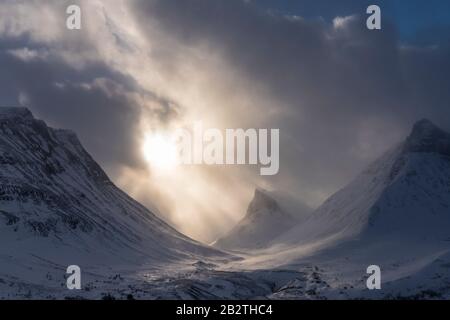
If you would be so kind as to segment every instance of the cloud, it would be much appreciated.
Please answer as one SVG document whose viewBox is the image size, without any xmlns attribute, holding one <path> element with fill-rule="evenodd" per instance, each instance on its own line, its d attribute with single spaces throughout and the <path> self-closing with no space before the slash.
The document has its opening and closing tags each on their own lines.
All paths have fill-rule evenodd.
<svg viewBox="0 0 450 320">
<path fill-rule="evenodd" d="M 0 24 L 0 39 L 3 48 L 0 52 L 0 63 L 2 70 L 0 77 L 0 92 L 3 104 L 13 105 L 26 103 L 36 114 L 54 125 L 74 129 L 89 149 L 93 150 L 98 160 L 112 170 L 119 165 L 134 166 L 142 166 L 135 137 L 140 124 L 141 113 L 148 113 L 157 118 L 167 117 L 173 104 L 139 85 L 131 74 L 127 74 L 126 65 L 121 65 L 119 52 L 124 49 L 115 43 L 117 39 L 105 14 L 101 1 L 76 1 L 84 10 L 86 18 L 85 30 L 78 32 L 65 29 L 65 8 L 74 1 L 6 1 L 0 5 L 2 20 Z"/>
<path fill-rule="evenodd" d="M 25 47 L 26 48 L 12 49 L 7 51 L 9 54 L 25 62 L 28 62 L 39 59 L 45 60 L 48 56 L 48 52 L 41 50 L 33 50 L 35 49 L 30 50 L 29 48 Z"/>
<path fill-rule="evenodd" d="M 336 17 L 332 20 L 294 18 L 260 9 L 258 2 L 189 0 L 182 3 L 171 1 L 138 1 L 135 10 L 142 26 L 152 28 L 156 25 L 174 42 L 190 47 L 214 48 L 213 54 L 221 56 L 226 69 L 230 68 L 242 79 L 246 79 L 248 92 L 241 98 L 253 100 L 259 107 L 258 114 L 267 114 L 267 118 L 249 120 L 248 124 L 279 127 L 284 137 L 281 175 L 273 185 L 293 190 L 316 205 L 327 195 L 349 180 L 359 169 L 405 135 L 414 121 L 427 116 L 446 128 L 450 126 L 448 114 L 449 94 L 444 88 L 450 81 L 448 47 L 440 47 L 435 50 L 405 50 L 398 36 L 397 28 L 392 21 L 383 20 L 383 31 L 369 31 L 365 26 L 365 16 L 357 12 L 347 16 Z M 253 96 L 256 86 L 261 86 L 273 105 L 261 103 Z M 158 22 L 150 24 L 143 23 L 149 16 Z M 204 49 L 203 54 L 207 57 L 211 53 Z M 241 111 L 239 117 L 250 115 Z M 232 114 L 237 110 L 230 106 Z"/>
</svg>

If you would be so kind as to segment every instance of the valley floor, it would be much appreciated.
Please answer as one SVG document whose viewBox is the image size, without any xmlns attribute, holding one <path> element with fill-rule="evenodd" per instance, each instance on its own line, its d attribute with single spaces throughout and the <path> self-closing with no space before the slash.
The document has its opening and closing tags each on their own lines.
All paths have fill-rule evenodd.
<svg viewBox="0 0 450 320">
<path fill-rule="evenodd" d="M 450 254 L 444 249 L 420 260 L 410 259 L 400 255 L 394 260 L 385 260 L 382 265 L 382 290 L 368 290 L 366 286 L 365 259 L 361 260 L 356 250 L 353 256 L 340 255 L 336 256 L 324 253 L 316 258 L 304 258 L 291 261 L 284 265 L 271 268 L 257 269 L 253 263 L 255 257 L 242 256 L 243 260 L 226 262 L 220 261 L 188 261 L 157 266 L 142 266 L 137 269 L 124 267 L 111 269 L 107 267 L 82 269 L 82 290 L 67 290 L 64 267 L 38 258 L 31 264 L 22 264 L 18 260 L 13 267 L 8 257 L 0 257 L 0 299 L 189 299 L 424 299 L 450 299 Z"/>
</svg>

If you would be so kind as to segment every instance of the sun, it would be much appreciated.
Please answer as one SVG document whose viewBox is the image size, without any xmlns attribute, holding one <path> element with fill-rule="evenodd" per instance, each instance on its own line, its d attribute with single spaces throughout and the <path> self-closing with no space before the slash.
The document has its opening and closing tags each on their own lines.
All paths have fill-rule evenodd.
<svg viewBox="0 0 450 320">
<path fill-rule="evenodd" d="M 177 164 L 177 149 L 175 144 L 170 138 L 160 134 L 147 134 L 144 140 L 143 149 L 143 153 L 144 157 L 152 167 L 162 170 L 171 170 L 175 168 Z"/>
</svg>

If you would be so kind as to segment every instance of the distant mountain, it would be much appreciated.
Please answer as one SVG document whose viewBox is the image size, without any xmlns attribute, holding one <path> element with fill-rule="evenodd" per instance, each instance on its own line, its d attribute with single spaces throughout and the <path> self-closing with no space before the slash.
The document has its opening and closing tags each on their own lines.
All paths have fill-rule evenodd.
<svg viewBox="0 0 450 320">
<path fill-rule="evenodd" d="M 232 250 L 257 249 L 265 247 L 276 237 L 289 230 L 299 222 L 301 217 L 307 210 L 305 206 L 296 208 L 301 212 L 296 212 L 296 215 L 291 215 L 285 207 L 281 207 L 276 199 L 277 196 L 261 189 L 256 189 L 254 195 L 253 199 L 249 205 L 245 217 L 228 233 L 223 237 L 217 240 L 213 245 L 219 248 Z"/>
<path fill-rule="evenodd" d="M 42 121 L 35 119 L 29 110 L 22 108 L 0 108 L 0 242 L 0 257 L 23 258 L 33 257 L 66 265 L 70 263 L 90 265 L 104 264 L 137 263 L 141 261 L 159 263 L 173 260 L 210 254 L 218 254 L 218 252 L 200 244 L 179 233 L 114 185 L 101 168 L 85 150 L 74 133 L 70 131 L 50 128 Z"/>
</svg>

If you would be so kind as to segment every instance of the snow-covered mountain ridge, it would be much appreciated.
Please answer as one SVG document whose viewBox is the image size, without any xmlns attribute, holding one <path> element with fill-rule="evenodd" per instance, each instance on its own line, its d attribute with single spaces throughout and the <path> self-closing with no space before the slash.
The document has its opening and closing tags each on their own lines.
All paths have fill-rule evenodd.
<svg viewBox="0 0 450 320">
<path fill-rule="evenodd" d="M 450 135 L 427 120 L 422 120 L 415 124 L 411 133 L 403 143 L 393 148 L 373 163 L 348 185 L 333 195 L 311 214 L 308 220 L 277 239 L 272 243 L 295 245 L 310 243 L 325 239 L 332 241 L 354 237 L 380 236 L 394 233 L 399 237 L 423 237 L 444 239 L 450 236 Z"/>
</svg>

